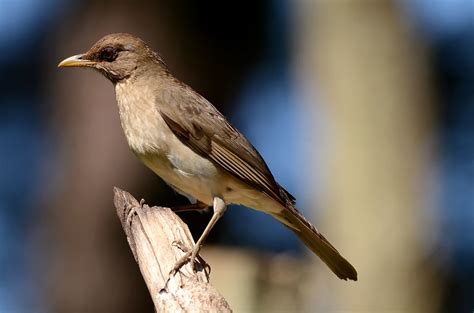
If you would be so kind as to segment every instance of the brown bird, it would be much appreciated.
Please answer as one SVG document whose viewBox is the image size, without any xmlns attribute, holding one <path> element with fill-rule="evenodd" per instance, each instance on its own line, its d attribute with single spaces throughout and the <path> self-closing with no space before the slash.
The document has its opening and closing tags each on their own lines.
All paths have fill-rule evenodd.
<svg viewBox="0 0 474 313">
<path fill-rule="evenodd" d="M 270 214 L 290 229 L 341 279 L 357 280 L 357 271 L 296 209 L 294 197 L 278 184 L 262 157 L 249 141 L 234 127 L 225 118 L 213 105 L 190 87 L 176 79 L 170 72 L 161 57 L 149 48 L 145 41 L 126 33 L 118 33 L 105 36 L 92 46 L 88 52 L 70 57 L 59 63 L 58 67 L 86 67 L 96 69 L 114 84 L 122 127 L 129 145 L 134 154 L 147 166 L 178 192 L 196 200 L 207 207 L 213 206 L 213 216 L 192 250 L 186 254 L 183 265 L 189 260 L 193 265 L 202 244 L 217 221 L 224 213 L 228 204 L 240 204 Z"/>
</svg>

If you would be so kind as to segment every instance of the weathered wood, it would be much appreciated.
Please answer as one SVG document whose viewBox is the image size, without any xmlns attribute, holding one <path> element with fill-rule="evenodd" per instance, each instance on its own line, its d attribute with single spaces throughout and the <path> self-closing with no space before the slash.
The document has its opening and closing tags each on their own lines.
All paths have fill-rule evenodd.
<svg viewBox="0 0 474 313">
<path fill-rule="evenodd" d="M 174 213 L 169 208 L 157 207 L 150 207 L 146 204 L 142 205 L 131 195 L 127 192 L 114 187 L 114 203 L 129 244 L 152 298 L 156 312 L 232 312 L 226 300 L 210 285 L 208 276 L 202 267 L 193 272 L 189 263 L 185 265 L 174 275 L 170 276 L 170 272 L 176 263 L 185 253 L 191 249 L 194 243 L 192 236 L 186 224 Z"/>
</svg>

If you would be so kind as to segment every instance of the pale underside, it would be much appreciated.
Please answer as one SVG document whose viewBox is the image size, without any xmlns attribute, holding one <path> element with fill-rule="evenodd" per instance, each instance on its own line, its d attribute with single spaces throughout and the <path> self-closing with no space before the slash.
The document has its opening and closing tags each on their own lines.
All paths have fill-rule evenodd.
<svg viewBox="0 0 474 313">
<path fill-rule="evenodd" d="M 222 198 L 228 204 L 239 204 L 269 213 L 278 212 L 284 209 L 282 205 L 265 194 L 242 182 L 214 163 L 198 154 L 181 142 L 178 138 L 170 129 L 161 116 L 156 105 L 151 105 L 144 101 L 155 101 L 143 96 L 147 92 L 141 88 L 141 94 L 134 95 L 130 90 L 138 90 L 138 88 L 128 88 L 126 82 L 116 85 L 117 98 L 122 125 L 129 145 L 132 150 L 142 162 L 159 176 L 168 184 L 174 188 L 180 193 L 212 206 L 214 196 Z M 123 92 L 127 88 L 127 94 Z"/>
</svg>

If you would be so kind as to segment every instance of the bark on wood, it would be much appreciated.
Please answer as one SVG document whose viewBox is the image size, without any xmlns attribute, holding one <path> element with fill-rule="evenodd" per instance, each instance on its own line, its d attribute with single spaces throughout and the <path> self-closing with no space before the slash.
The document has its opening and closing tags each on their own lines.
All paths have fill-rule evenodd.
<svg viewBox="0 0 474 313">
<path fill-rule="evenodd" d="M 194 243 L 192 236 L 186 224 L 174 213 L 168 208 L 143 206 L 132 196 L 127 192 L 114 187 L 114 202 L 117 212 L 131 249 L 138 264 L 155 306 L 156 312 L 231 312 L 229 305 L 223 297 L 210 285 L 208 276 L 202 267 L 193 272 L 189 263 L 185 265 L 174 275 L 169 275 L 175 264 L 185 253 L 191 249 Z"/>
</svg>

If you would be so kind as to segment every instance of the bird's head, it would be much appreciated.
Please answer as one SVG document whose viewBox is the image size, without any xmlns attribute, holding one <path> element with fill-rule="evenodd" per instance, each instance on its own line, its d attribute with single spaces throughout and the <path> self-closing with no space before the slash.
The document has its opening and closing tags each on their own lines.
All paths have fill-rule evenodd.
<svg viewBox="0 0 474 313">
<path fill-rule="evenodd" d="M 57 67 L 81 67 L 92 68 L 97 70 L 114 83 L 121 81 L 142 72 L 151 67 L 158 66 L 163 70 L 167 71 L 166 66 L 160 57 L 148 47 L 144 41 L 132 35 L 125 33 L 114 33 L 106 36 L 102 38 L 91 47 L 86 53 L 74 55 L 60 62 Z"/>
</svg>

